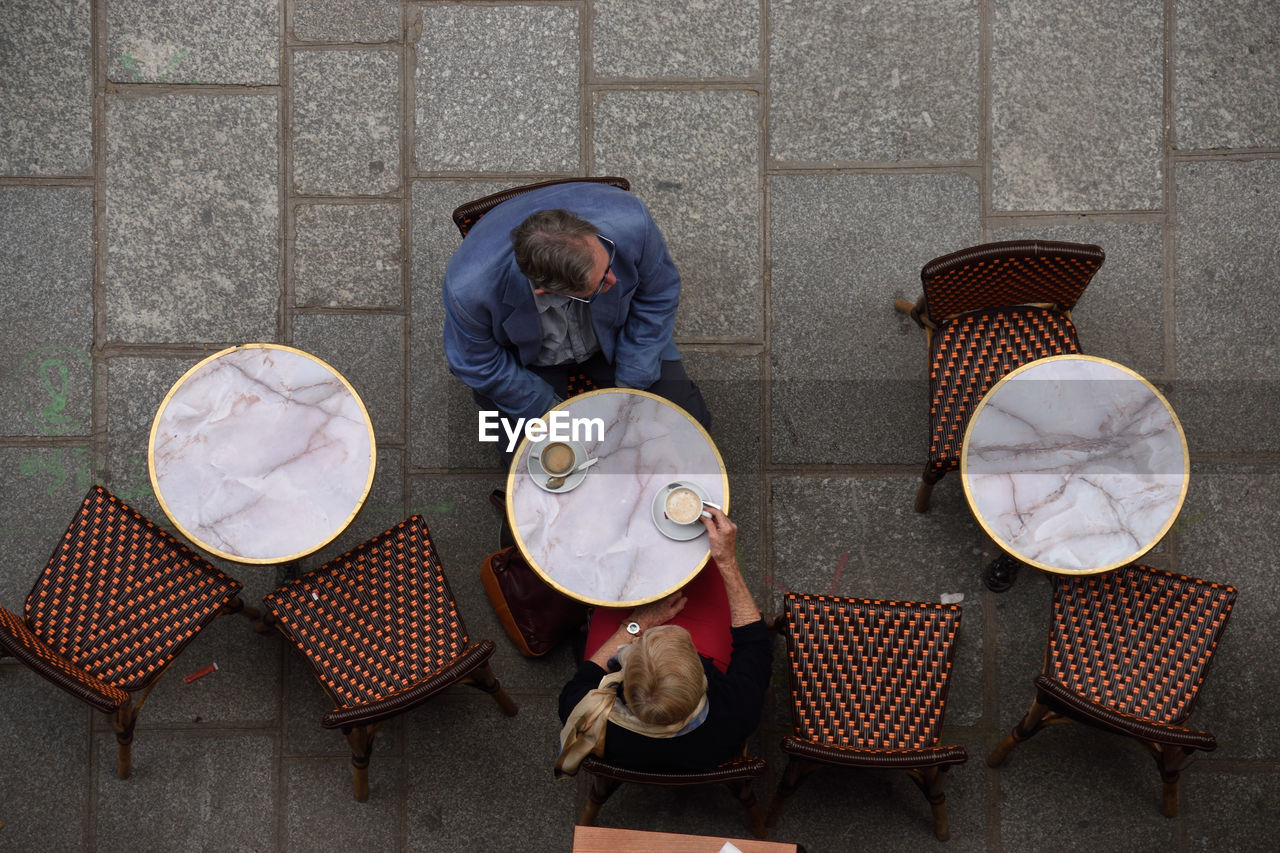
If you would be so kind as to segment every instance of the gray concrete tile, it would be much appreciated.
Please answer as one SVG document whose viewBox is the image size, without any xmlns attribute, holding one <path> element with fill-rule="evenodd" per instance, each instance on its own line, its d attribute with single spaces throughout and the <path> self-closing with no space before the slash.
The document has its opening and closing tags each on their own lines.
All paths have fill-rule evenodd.
<svg viewBox="0 0 1280 853">
<path fill-rule="evenodd" d="M 293 191 L 297 193 L 317 195 L 369 195 L 394 192 L 400 184 L 400 52 L 383 50 L 297 50 L 293 52 L 291 126 Z"/>
<path fill-rule="evenodd" d="M 760 4 L 754 0 L 724 0 L 714 3 L 669 4 L 656 0 L 598 0 L 593 6 L 592 45 L 593 72 L 596 78 L 743 78 L 757 74 L 760 62 Z"/>
<path fill-rule="evenodd" d="M 1176 29 L 1173 44 L 1173 98 L 1177 147 L 1181 149 L 1231 148 L 1280 145 L 1280 19 L 1271 0 L 1242 0 L 1210 5 L 1184 0 L 1175 0 L 1173 11 Z"/>
<path fill-rule="evenodd" d="M 1176 353 L 1177 384 L 1172 401 L 1182 420 L 1192 451 L 1280 451 L 1280 431 L 1274 418 L 1257 416 L 1280 407 L 1280 389 L 1274 380 L 1280 367 L 1280 351 L 1266 344 L 1280 334 L 1280 297 L 1272 273 L 1280 259 L 1276 222 L 1280 219 L 1280 161 L 1187 162 L 1176 167 L 1178 206 L 1175 271 Z"/>
<path fill-rule="evenodd" d="M 106 329 L 108 340 L 140 343 L 167 341 L 269 341 L 275 338 L 278 296 L 279 232 L 277 156 L 278 112 L 274 96 L 169 96 L 149 98 L 111 98 L 106 134 Z"/>
<path fill-rule="evenodd" d="M 108 43 L 108 80 L 122 83 L 278 84 L 281 43 L 279 4 L 273 0 L 232 0 L 215 4 L 192 4 L 176 0 L 113 0 L 107 5 Z"/>
<path fill-rule="evenodd" d="M 4 269 L 4 286 L 0 293 L 0 374 L 9 379 L 0 388 L 0 435 L 85 435 L 92 431 L 93 381 L 91 351 L 93 340 L 93 191 L 88 188 L 42 188 L 10 186 L 0 188 L 0 269 Z M 30 332 L 37 328 L 41 331 L 34 339 Z"/>
<path fill-rule="evenodd" d="M 1148 752 L 1136 741 L 1077 724 L 1066 724 L 1046 729 L 1016 748 L 997 771 L 986 771 L 998 776 L 1001 795 L 1000 826 L 1001 850 L 1043 849 L 1093 851 L 1175 850 L 1179 826 L 1160 812 L 1161 778 Z M 981 759 L 973 757 L 970 766 Z"/>
<path fill-rule="evenodd" d="M 398 805 L 397 776 L 400 762 L 378 754 L 371 762 L 369 772 L 370 795 L 366 803 L 357 802 L 352 794 L 350 759 L 296 759 L 286 762 L 284 769 L 286 827 L 281 850 L 308 853 L 342 852 L 359 849 L 370 850 L 397 850 Z"/>
<path fill-rule="evenodd" d="M 86 446 L 48 448 L 28 447 L 0 448 L 0 473 L 7 485 L 6 500 L 0 507 L 0 551 L 6 558 L 0 570 L 0 605 L 20 615 L 27 596 L 39 575 L 45 568 L 55 547 L 78 508 L 81 500 L 95 480 L 90 449 Z"/>
<path fill-rule="evenodd" d="M 1027 0 L 1000 0 L 994 4 L 991 58 L 991 138 L 992 206 L 998 210 L 1148 210 L 1162 207 L 1163 99 L 1163 14 L 1159 4 L 1132 2 L 1109 4 L 1084 14 L 1072 5 L 1047 5 Z"/>
<path fill-rule="evenodd" d="M 952 725 L 971 725 L 982 719 L 984 591 L 981 579 L 981 532 L 965 505 L 957 482 L 952 489 L 937 488 L 930 513 L 916 514 L 912 506 L 916 481 L 903 477 L 774 477 L 771 481 L 774 580 L 779 590 L 888 600 L 937 602 L 944 593 L 963 593 L 962 625 L 953 663 L 946 721 Z M 771 612 L 781 609 L 781 595 L 775 595 Z"/>
<path fill-rule="evenodd" d="M 923 469 L 927 450 L 928 393 L 924 336 L 914 323 L 892 309 L 894 297 L 918 298 L 920 267 L 934 257 L 978 242 L 979 198 L 975 182 L 959 174 L 878 175 L 782 176 L 772 177 L 770 226 L 772 341 L 797 343 L 772 347 L 772 415 L 770 455 L 773 463 L 919 463 Z"/>
<path fill-rule="evenodd" d="M 254 851 L 274 846 L 277 799 L 273 761 L 276 751 L 275 739 L 265 733 L 225 731 L 210 733 L 148 731 L 140 721 L 133 745 L 133 775 L 126 781 L 115 777 L 116 739 L 110 732 L 97 734 L 93 740 L 97 756 L 95 835 L 99 849 L 126 849 L 142 851 Z"/>
<path fill-rule="evenodd" d="M 345 42 L 375 43 L 397 41 L 401 33 L 400 4 L 394 0 L 295 0 L 292 16 L 292 31 L 295 38 L 303 40 Z"/>
<path fill-rule="evenodd" d="M 403 316 L 382 314 L 309 314 L 296 316 L 293 323 L 295 345 L 329 363 L 350 382 L 363 402 L 373 424 L 377 441 L 395 444 L 403 440 L 403 390 L 404 386 L 405 320 Z"/>
<path fill-rule="evenodd" d="M 85 835 L 89 796 L 85 767 L 89 759 L 89 717 L 98 712 L 11 659 L 0 662 L 0 686 L 6 698 L 0 705 L 0 740 L 4 745 L 8 772 L 0 774 L 0 802 L 4 802 L 3 843 L 8 850 L 58 850 L 87 849 Z"/>
<path fill-rule="evenodd" d="M 573 784 L 556 781 L 552 772 L 559 728 L 554 695 L 515 695 L 520 707 L 517 717 L 504 717 L 490 697 L 462 686 L 406 715 L 405 759 L 409 770 L 405 791 L 407 801 L 405 847 L 416 850 L 467 850 L 486 845 L 489 849 L 565 850 L 570 847 L 575 816 Z M 502 819 L 494 820 L 494 812 L 501 808 Z M 484 772 L 485 768 L 501 768 L 500 772 Z"/>
<path fill-rule="evenodd" d="M 1280 827 L 1280 782 L 1274 775 L 1203 772 L 1205 765 L 1193 765 L 1191 772 L 1184 772 L 1179 783 L 1180 803 L 1179 814 L 1184 816 L 1188 849 L 1194 851 L 1226 850 L 1263 853 L 1272 849 Z"/>
<path fill-rule="evenodd" d="M 579 10 L 568 7 L 500 6 L 494 7 L 433 4 L 420 8 L 419 34 L 415 44 L 416 162 L 417 171 L 572 171 L 579 168 Z"/>
<path fill-rule="evenodd" d="M 1042 672 L 1045 647 L 1052 615 L 1052 580 L 1049 574 L 1021 565 L 1014 586 L 1007 592 L 991 595 L 995 625 L 996 673 L 987 676 L 997 684 L 996 736 L 987 743 L 973 746 L 976 759 L 984 761 L 987 754 L 1025 715 L 1036 695 L 1034 678 Z M 983 564 L 998 556 L 999 552 L 992 543 L 984 552 Z"/>
<path fill-rule="evenodd" d="M 763 388 L 761 373 L 761 352 L 753 350 L 743 353 L 719 349 L 685 347 L 682 351 L 686 372 L 699 387 L 712 415 L 712 426 L 709 432 L 723 458 L 731 476 L 754 477 L 760 470 L 761 419 Z"/>
<path fill-rule="evenodd" d="M 634 193 L 646 203 L 662 231 L 682 278 L 681 305 L 676 322 L 676 340 L 761 341 L 763 334 L 762 304 L 759 103 L 755 93 L 734 91 L 620 92 L 599 93 L 593 111 L 593 173 L 628 176 Z"/>
<path fill-rule="evenodd" d="M 395 308 L 403 303 L 402 273 L 401 210 L 399 204 L 381 204 L 349 205 L 301 204 L 296 208 L 294 228 L 293 271 L 295 302 L 297 306 L 346 308 Z"/>
<path fill-rule="evenodd" d="M 1280 473 L 1272 466 L 1195 466 L 1182 516 L 1184 523 L 1176 536 L 1177 570 L 1189 575 L 1235 586 L 1240 593 L 1188 725 L 1214 733 L 1220 746 L 1202 760 L 1242 758 L 1275 760 L 1279 752 L 1265 725 L 1259 722 L 1272 713 L 1273 697 L 1280 694 L 1280 677 L 1274 668 L 1257 664 L 1280 655 L 1280 639 L 1273 628 L 1280 619 L 1280 604 L 1274 594 L 1275 578 L 1280 570 L 1280 534 L 1274 521 L 1280 511 Z"/>
<path fill-rule="evenodd" d="M 770 3 L 769 81 L 771 158 L 775 161 L 941 161 L 977 158 L 979 137 L 978 74 L 978 4 L 972 0 L 886 5 L 845 3 L 840 0 L 790 1 Z M 947 38 L 921 37 L 925 33 L 944 33 Z"/>
<path fill-rule="evenodd" d="M 4 115 L 4 129 L 0 137 L 0 174 L 23 175 L 69 175 L 89 172 L 92 154 L 91 13 L 89 0 L 20 0 L 8 4 L 0 18 L 0 56 L 4 57 L 4 74 L 0 76 L 0 115 Z"/>
<path fill-rule="evenodd" d="M 412 198 L 413 246 L 410 374 L 409 463 L 412 468 L 491 469 L 498 474 L 498 456 L 491 446 L 478 442 L 477 410 L 469 389 L 449 372 L 443 349 L 444 308 L 441 299 L 441 282 L 449 259 L 462 241 L 449 215 L 460 204 L 514 186 L 516 182 L 418 182 L 413 183 Z"/>
<path fill-rule="evenodd" d="M 1101 223 L 1075 226 L 1022 227 L 994 230 L 993 240 L 1046 239 L 1099 245 L 1106 253 L 1106 261 L 1072 312 L 1084 352 L 1118 361 L 1152 380 L 1163 376 L 1164 317 L 1163 302 L 1164 259 L 1161 226 L 1135 223 Z"/>
</svg>

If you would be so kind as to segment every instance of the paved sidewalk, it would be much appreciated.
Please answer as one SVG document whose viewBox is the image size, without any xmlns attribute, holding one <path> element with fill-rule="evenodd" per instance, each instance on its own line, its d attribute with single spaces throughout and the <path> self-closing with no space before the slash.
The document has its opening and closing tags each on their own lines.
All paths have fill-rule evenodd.
<svg viewBox="0 0 1280 853">
<path fill-rule="evenodd" d="M 472 636 L 498 642 L 493 668 L 521 708 L 507 720 L 484 695 L 458 687 L 380 732 L 367 804 L 352 801 L 346 743 L 318 723 L 330 705 L 300 659 L 238 620 L 220 620 L 184 653 L 140 715 L 131 780 L 114 779 L 114 738 L 102 717 L 7 658 L 0 663 L 0 850 L 567 850 L 586 783 L 552 781 L 556 694 L 573 667 L 568 650 L 528 662 L 503 637 L 475 573 L 498 536 L 486 495 L 500 480 L 488 448 L 477 446 L 471 397 L 444 367 L 439 280 L 458 239 L 448 214 L 459 203 L 507 186 L 558 176 L 624 174 L 661 224 L 685 280 L 676 337 L 714 412 L 750 579 L 763 602 L 782 589 L 916 600 L 963 592 L 964 616 L 947 724 L 971 756 L 947 781 L 952 840 L 933 840 L 927 805 L 903 774 L 830 772 L 805 784 L 773 834 L 811 850 L 1270 850 L 1280 835 L 1279 634 L 1280 391 L 1280 21 L 1275 0 L 918 0 L 890 4 L 825 0 L 566 0 L 521 3 L 334 0 L 3 0 L 0 4 L 0 477 L 0 604 L 17 610 L 83 493 L 98 480 L 158 522 L 164 519 L 147 479 L 146 441 L 156 407 L 172 382 L 201 357 L 238 342 L 273 341 L 308 349 L 345 373 L 373 413 L 379 470 L 365 512 L 315 564 L 419 511 L 431 528 Z M 979 582 L 993 549 L 967 511 L 957 476 L 945 477 L 926 516 L 910 508 L 926 450 L 924 337 L 891 303 L 919 293 L 919 268 L 932 257 L 975 243 L 1022 236 L 1099 243 L 1109 259 L 1074 313 L 1086 351 L 1130 365 L 1166 389 L 1187 430 L 1194 480 L 1179 524 L 1147 561 L 1238 586 L 1241 598 L 1192 722 L 1217 734 L 1220 746 L 1184 773 L 1179 818 L 1160 816 L 1158 773 L 1139 745 L 1068 725 L 1040 735 L 995 772 L 982 759 L 1025 710 L 1040 663 L 1050 584 L 1031 570 L 999 597 Z M 671 793 L 624 788 L 601 811 L 606 825 L 739 836 L 747 831 L 736 803 L 722 790 Z M 777 743 L 789 726 L 781 668 L 755 746 L 772 764 L 757 793 L 767 803 L 785 762 Z M 281 582 L 280 571 L 224 563 L 256 599 Z M 219 672 L 187 686 L 179 676 L 214 660 Z"/>
</svg>

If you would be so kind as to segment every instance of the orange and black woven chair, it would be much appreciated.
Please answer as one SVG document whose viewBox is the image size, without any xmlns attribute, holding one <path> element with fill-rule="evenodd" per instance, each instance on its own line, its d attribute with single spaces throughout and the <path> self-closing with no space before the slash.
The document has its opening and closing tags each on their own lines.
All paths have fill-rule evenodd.
<svg viewBox="0 0 1280 853">
<path fill-rule="evenodd" d="M 27 599 L 23 618 L 0 607 L 0 651 L 13 656 L 56 685 L 109 716 L 118 741 L 117 776 L 127 779 L 131 772 L 131 743 L 138 712 L 161 675 L 177 656 L 218 614 L 243 610 L 239 582 L 227 576 L 98 484 L 89 491 Z M 135 704 L 131 694 L 142 692 Z"/>
<path fill-rule="evenodd" d="M 598 811 L 605 801 L 624 783 L 682 787 L 726 784 L 746 810 L 751 829 L 755 837 L 764 838 L 766 833 L 765 824 L 752 787 L 753 780 L 765 772 L 767 765 L 763 758 L 745 756 L 704 772 L 661 773 L 632 771 L 604 761 L 594 756 L 589 756 L 581 762 L 580 769 L 590 774 L 592 781 L 587 803 L 578 823 L 585 826 L 594 826 Z"/>
<path fill-rule="evenodd" d="M 1035 679 L 1036 697 L 1024 718 L 987 758 L 988 766 L 998 767 L 1016 745 L 1052 723 L 1076 720 L 1140 740 L 1152 754 L 1163 779 L 1162 813 L 1176 817 L 1179 774 L 1196 750 L 1210 751 L 1217 747 L 1213 734 L 1185 727 L 1218 641 L 1228 621 L 1237 593 L 1236 588 L 1133 564 L 1105 574 L 1080 577 L 1057 577 L 1043 673 Z"/>
<path fill-rule="evenodd" d="M 983 244 L 936 258 L 922 268 L 923 294 L 915 305 L 903 299 L 894 300 L 895 309 L 908 314 L 926 330 L 930 385 L 930 441 L 928 458 L 914 505 L 917 512 L 927 511 L 933 486 L 949 471 L 957 468 L 965 429 L 977 402 L 999 379 L 1022 364 L 1045 356 L 1081 352 L 1070 312 L 1106 258 L 1098 246 L 1063 242 L 1022 241 Z"/>
<path fill-rule="evenodd" d="M 337 706 L 320 720 L 325 728 L 341 728 L 352 750 L 354 795 L 360 802 L 368 799 L 368 767 L 375 734 L 386 720 L 409 710 L 453 683 L 466 683 L 490 693 L 506 716 L 514 716 L 518 709 L 495 678 L 487 662 L 495 648 L 491 641 L 471 643 L 422 518 L 416 515 L 301 578 L 294 580 L 264 598 L 264 622 L 275 625 L 302 653 Z"/>
<path fill-rule="evenodd" d="M 767 825 L 773 827 L 788 800 L 808 774 L 824 765 L 904 769 L 930 801 L 936 838 L 947 840 L 949 831 L 942 785 L 949 766 L 967 761 L 964 747 L 939 745 L 961 608 L 957 605 L 886 601 L 787 593 L 778 626 L 787 638 L 793 735 L 783 738 L 782 750 L 789 755 L 788 764 L 769 811 Z"/>
</svg>

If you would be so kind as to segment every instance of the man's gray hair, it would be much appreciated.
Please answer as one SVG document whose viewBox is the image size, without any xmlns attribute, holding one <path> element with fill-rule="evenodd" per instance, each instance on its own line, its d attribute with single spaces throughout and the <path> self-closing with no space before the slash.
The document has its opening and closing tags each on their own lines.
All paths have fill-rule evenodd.
<svg viewBox="0 0 1280 853">
<path fill-rule="evenodd" d="M 583 240 L 598 233 L 596 227 L 567 210 L 551 209 L 533 213 L 511 232 L 515 260 L 518 266 L 534 286 L 555 293 L 579 293 L 595 284 L 589 280 L 595 262 L 590 245 Z"/>
</svg>

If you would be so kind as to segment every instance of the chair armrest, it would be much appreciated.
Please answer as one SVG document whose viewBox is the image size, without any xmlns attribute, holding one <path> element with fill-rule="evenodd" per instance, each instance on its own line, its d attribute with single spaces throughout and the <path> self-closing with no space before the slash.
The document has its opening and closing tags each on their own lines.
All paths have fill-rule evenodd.
<svg viewBox="0 0 1280 853">
<path fill-rule="evenodd" d="M 31 632 L 19 616 L 0 606 L 0 647 L 40 675 L 93 707 L 106 713 L 112 713 L 129 701 L 129 693 L 99 679 L 60 654 Z"/>
</svg>

